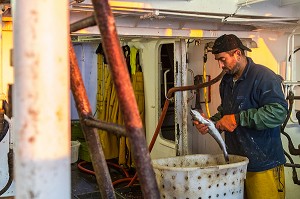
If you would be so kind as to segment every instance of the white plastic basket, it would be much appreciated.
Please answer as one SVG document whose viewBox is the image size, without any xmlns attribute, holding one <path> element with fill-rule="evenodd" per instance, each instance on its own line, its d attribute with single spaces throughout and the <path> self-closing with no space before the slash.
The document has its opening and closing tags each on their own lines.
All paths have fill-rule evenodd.
<svg viewBox="0 0 300 199">
<path fill-rule="evenodd" d="M 78 141 L 71 141 L 71 163 L 74 163 L 78 161 L 78 157 L 79 153 L 80 142 Z"/>
<path fill-rule="evenodd" d="M 240 199 L 244 199 L 244 180 L 246 176 L 247 165 L 249 161 L 246 157 L 231 155 L 229 157 L 231 163 L 226 164 L 223 154 L 216 155 L 204 154 L 198 154 L 196 155 L 192 155 L 180 156 L 169 158 L 156 159 L 152 160 L 153 167 L 155 172 L 156 178 L 160 192 L 161 198 L 181 199 L 183 198 L 196 199 L 213 198 Z"/>
</svg>

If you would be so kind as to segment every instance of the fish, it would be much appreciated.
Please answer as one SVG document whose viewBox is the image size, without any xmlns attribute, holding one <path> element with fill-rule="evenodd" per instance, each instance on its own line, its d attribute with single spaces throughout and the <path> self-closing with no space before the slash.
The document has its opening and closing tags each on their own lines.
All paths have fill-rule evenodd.
<svg viewBox="0 0 300 199">
<path fill-rule="evenodd" d="M 215 124 L 210 120 L 203 117 L 197 110 L 192 110 L 191 108 L 190 112 L 191 116 L 192 116 L 193 120 L 197 121 L 208 126 L 208 132 L 216 141 L 223 152 L 224 157 L 227 164 L 229 163 L 229 156 L 226 147 L 226 145 L 220 133 L 215 126 Z"/>
</svg>

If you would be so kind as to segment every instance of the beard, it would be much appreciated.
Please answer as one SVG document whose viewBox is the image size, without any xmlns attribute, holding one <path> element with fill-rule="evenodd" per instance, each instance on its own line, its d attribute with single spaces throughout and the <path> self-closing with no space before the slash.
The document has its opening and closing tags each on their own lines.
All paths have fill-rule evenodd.
<svg viewBox="0 0 300 199">
<path fill-rule="evenodd" d="M 233 75 L 233 76 L 237 74 L 240 68 L 240 65 L 239 64 L 235 64 L 235 65 L 231 70 L 229 69 L 225 69 L 225 72 L 228 74 Z"/>
</svg>

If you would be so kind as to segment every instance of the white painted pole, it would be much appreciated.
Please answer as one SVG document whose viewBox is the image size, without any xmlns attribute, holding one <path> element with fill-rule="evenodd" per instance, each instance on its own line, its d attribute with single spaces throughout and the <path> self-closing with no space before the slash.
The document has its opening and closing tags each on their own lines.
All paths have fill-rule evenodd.
<svg viewBox="0 0 300 199">
<path fill-rule="evenodd" d="M 70 115 L 69 110 L 70 104 L 69 65 L 68 51 L 69 27 L 68 0 L 16 0 L 14 6 L 14 44 L 15 82 L 13 90 L 13 103 L 14 129 L 16 137 L 15 164 L 16 199 L 71 199 L 70 154 L 70 138 L 69 131 Z"/>
</svg>

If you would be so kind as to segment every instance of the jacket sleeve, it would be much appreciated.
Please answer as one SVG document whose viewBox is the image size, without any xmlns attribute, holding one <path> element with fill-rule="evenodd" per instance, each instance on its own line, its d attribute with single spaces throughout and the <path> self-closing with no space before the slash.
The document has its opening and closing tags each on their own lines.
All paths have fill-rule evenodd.
<svg viewBox="0 0 300 199">
<path fill-rule="evenodd" d="M 269 128 L 274 128 L 282 124 L 286 118 L 287 112 L 286 108 L 281 105 L 278 103 L 269 103 L 271 104 L 264 105 L 264 106 L 257 109 L 254 108 L 242 111 L 234 116 L 236 116 L 237 123 L 244 127 L 254 128 L 258 130 L 261 130 Z"/>
<path fill-rule="evenodd" d="M 218 112 L 209 118 L 213 121 L 216 122 L 219 120 L 223 117 L 223 109 L 221 105 L 219 106 L 218 106 L 217 110 Z"/>
</svg>

